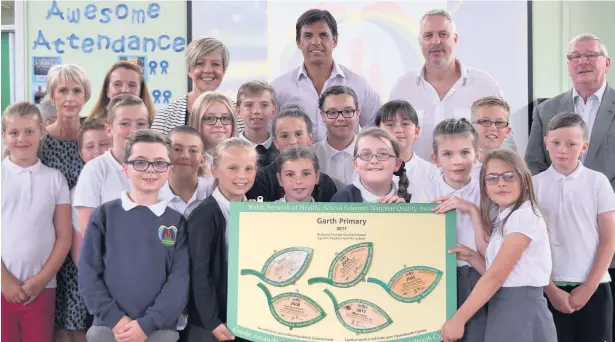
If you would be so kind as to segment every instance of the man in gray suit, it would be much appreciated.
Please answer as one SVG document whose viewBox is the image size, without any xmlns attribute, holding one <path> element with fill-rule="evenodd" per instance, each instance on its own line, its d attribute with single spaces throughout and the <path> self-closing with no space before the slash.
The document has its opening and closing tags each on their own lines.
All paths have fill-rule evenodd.
<svg viewBox="0 0 615 342">
<path fill-rule="evenodd" d="M 588 151 L 581 159 L 584 165 L 589 168 L 605 174 L 615 190 L 615 89 L 606 83 L 606 74 L 610 67 L 611 63 L 607 50 L 602 41 L 593 34 L 583 34 L 576 37 L 570 42 L 568 52 L 568 69 L 573 85 L 572 89 L 543 102 L 535 108 L 525 159 L 528 166 L 533 174 L 537 174 L 549 168 L 551 161 L 544 145 L 544 138 L 546 134 L 549 120 L 555 115 L 561 112 L 574 112 L 582 116 L 587 124 L 589 132 L 590 142 Z M 615 263 L 610 266 L 615 268 Z"/>
</svg>

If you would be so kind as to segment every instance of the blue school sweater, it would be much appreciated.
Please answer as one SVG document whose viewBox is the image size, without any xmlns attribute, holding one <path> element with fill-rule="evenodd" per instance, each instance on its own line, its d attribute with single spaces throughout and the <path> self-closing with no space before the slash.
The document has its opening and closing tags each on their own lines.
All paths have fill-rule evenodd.
<svg viewBox="0 0 615 342">
<path fill-rule="evenodd" d="M 124 315 L 138 321 L 142 330 L 148 335 L 157 330 L 175 330 L 177 320 L 187 303 L 189 283 L 189 258 L 186 240 L 186 223 L 182 214 L 167 207 L 160 217 L 144 206 L 137 206 L 126 211 L 122 205 L 122 200 L 118 199 L 103 204 L 93 212 L 87 227 L 80 257 L 78 278 L 80 294 L 83 298 L 88 309 L 94 316 L 93 324 L 113 328 Z"/>
</svg>

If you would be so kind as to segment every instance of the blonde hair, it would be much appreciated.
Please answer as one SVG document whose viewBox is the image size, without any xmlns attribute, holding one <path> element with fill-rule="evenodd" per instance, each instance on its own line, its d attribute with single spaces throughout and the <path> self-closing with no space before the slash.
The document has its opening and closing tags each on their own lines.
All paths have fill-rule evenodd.
<svg viewBox="0 0 615 342">
<path fill-rule="evenodd" d="M 69 79 L 79 85 L 84 89 L 85 101 L 86 102 L 91 98 L 91 89 L 90 82 L 85 70 L 81 66 L 74 64 L 60 64 L 52 67 L 47 74 L 47 82 L 46 86 L 51 99 L 53 96 L 54 92 L 60 81 Z"/>
<path fill-rule="evenodd" d="M 126 61 L 118 61 L 108 70 L 105 76 L 101 90 L 96 103 L 87 118 L 88 120 L 96 118 L 106 121 L 107 111 L 107 107 L 111 101 L 107 96 L 111 74 L 116 70 L 121 68 L 122 69 L 130 70 L 135 72 L 139 75 L 140 83 L 140 91 L 139 96 L 147 108 L 150 122 L 153 122 L 156 112 L 149 90 L 145 81 L 141 67 L 132 62 Z"/>
<path fill-rule="evenodd" d="M 276 94 L 274 88 L 268 83 L 264 81 L 250 81 L 245 83 L 238 89 L 237 96 L 236 106 L 240 107 L 241 104 L 244 97 L 257 95 L 261 95 L 265 91 L 270 93 L 271 97 L 271 101 L 274 107 L 276 106 Z"/>
<path fill-rule="evenodd" d="M 129 94 L 121 94 L 121 95 L 114 97 L 110 102 L 107 107 L 107 115 L 106 120 L 107 124 L 111 125 L 115 119 L 117 109 L 124 107 L 131 106 L 143 106 L 146 108 L 142 99 L 133 95 Z M 149 119 L 149 125 L 151 125 L 151 119 Z"/>
<path fill-rule="evenodd" d="M 520 206 L 529 200 L 533 211 L 537 216 L 541 216 L 536 199 L 532 181 L 532 175 L 523 158 L 516 152 L 506 149 L 496 149 L 486 155 L 481 169 L 479 178 L 480 188 L 480 208 L 481 219 L 486 236 L 490 236 L 498 224 L 492 216 L 492 209 L 498 206 L 490 199 L 487 193 L 485 177 L 486 177 L 486 170 L 490 161 L 495 160 L 499 160 L 509 165 L 518 176 L 520 189 L 520 196 L 514 204 L 509 214 L 499 223 L 499 227 L 503 228 L 508 219 Z"/>
<path fill-rule="evenodd" d="M 230 149 L 235 148 L 239 148 L 248 151 L 253 155 L 255 166 L 256 168 L 258 157 L 258 153 L 254 147 L 248 142 L 242 139 L 235 137 L 231 137 L 220 142 L 216 147 L 212 157 L 213 157 L 212 164 L 219 168 L 222 153 Z M 216 177 L 213 187 L 218 186 L 218 180 Z"/>
<path fill-rule="evenodd" d="M 233 120 L 231 137 L 237 137 L 238 133 L 237 126 L 237 120 L 235 112 L 231 102 L 227 97 L 220 93 L 216 92 L 205 92 L 198 97 L 195 101 L 192 108 L 192 112 L 190 113 L 188 125 L 198 130 L 201 135 L 203 135 L 201 122 L 205 113 L 214 102 L 220 102 L 226 106 Z"/>
<path fill-rule="evenodd" d="M 11 105 L 3 112 L 1 119 L 2 131 L 5 132 L 7 127 L 7 120 L 12 118 L 19 117 L 32 117 L 33 120 L 38 121 L 39 127 L 44 132 L 44 125 L 40 110 L 36 105 L 26 101 L 22 101 Z M 2 154 L 2 158 L 9 156 L 10 152 L 5 144 Z"/>
<path fill-rule="evenodd" d="M 476 116 L 479 109 L 483 108 L 496 107 L 500 107 L 506 111 L 508 119 L 510 116 L 510 107 L 508 103 L 502 98 L 497 96 L 487 96 L 478 99 L 474 101 L 471 107 L 471 117 L 473 121 Z"/>
<path fill-rule="evenodd" d="M 216 38 L 204 36 L 206 37 L 201 37 L 194 40 L 186 47 L 185 55 L 187 70 L 189 73 L 206 55 L 213 54 L 220 54 L 222 61 L 224 71 L 226 71 L 229 63 L 229 52 L 226 46 Z"/>
</svg>

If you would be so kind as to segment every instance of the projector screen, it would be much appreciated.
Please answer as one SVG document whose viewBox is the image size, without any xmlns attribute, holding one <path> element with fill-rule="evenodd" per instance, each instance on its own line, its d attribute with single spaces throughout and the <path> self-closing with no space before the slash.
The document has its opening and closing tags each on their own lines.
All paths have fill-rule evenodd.
<svg viewBox="0 0 615 342">
<path fill-rule="evenodd" d="M 303 58 L 295 43 L 295 26 L 297 18 L 305 11 L 312 8 L 328 9 L 337 20 L 339 37 L 337 47 L 334 51 L 334 60 L 368 79 L 379 94 L 383 103 L 388 101 L 392 86 L 398 77 L 422 66 L 424 61 L 418 42 L 419 22 L 422 15 L 431 9 L 444 8 L 453 15 L 459 37 L 456 55 L 463 64 L 487 71 L 498 83 L 506 99 L 510 103 L 513 128 L 517 150 L 524 154 L 528 136 L 528 105 L 531 101 L 528 90 L 531 81 L 528 76 L 528 3 L 524 1 L 332 1 L 325 2 L 309 1 L 193 1 L 191 17 L 192 39 L 206 35 L 220 39 L 230 49 L 230 63 L 223 82 L 219 90 L 235 100 L 237 88 L 246 81 L 258 79 L 270 81 L 302 63 Z"/>
</svg>

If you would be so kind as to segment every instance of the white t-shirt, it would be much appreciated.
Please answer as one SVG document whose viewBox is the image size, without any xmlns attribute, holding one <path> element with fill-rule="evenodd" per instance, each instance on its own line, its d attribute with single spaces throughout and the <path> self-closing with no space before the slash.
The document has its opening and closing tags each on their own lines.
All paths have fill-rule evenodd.
<svg viewBox="0 0 615 342">
<path fill-rule="evenodd" d="M 130 182 L 123 173 L 121 164 L 114 158 L 109 150 L 102 155 L 95 158 L 86 164 L 80 174 L 75 190 L 73 205 L 75 207 L 79 207 L 96 208 L 106 202 L 120 198 L 121 192 L 130 190 Z"/>
<path fill-rule="evenodd" d="M 164 184 L 159 193 L 159 198 L 168 202 L 168 206 L 177 211 L 183 214 L 186 219 L 187 219 L 192 211 L 205 199 L 213 192 L 212 185 L 214 181 L 213 177 L 209 176 L 198 177 L 197 187 L 190 200 L 186 203 L 178 196 L 174 194 L 170 187 L 168 182 Z"/>
<path fill-rule="evenodd" d="M 479 183 L 472 179 L 467 185 L 460 189 L 456 190 L 446 183 L 442 174 L 440 174 L 420 189 L 417 193 L 412 195 L 411 199 L 411 203 L 430 203 L 438 197 L 451 195 L 459 197 L 478 206 L 480 205 L 480 194 Z M 457 242 L 466 246 L 475 251 L 477 250 L 473 226 L 470 215 L 457 210 L 456 215 L 456 222 Z M 470 265 L 469 263 L 458 259 L 457 266 L 463 266 Z"/>
<path fill-rule="evenodd" d="M 331 177 L 335 183 L 337 188 L 340 189 L 347 185 L 352 184 L 354 178 L 355 172 L 353 164 L 355 144 L 356 144 L 356 135 L 350 145 L 342 151 L 338 151 L 329 144 L 326 138 L 312 146 L 312 150 L 318 159 L 320 168 L 320 171 Z"/>
<path fill-rule="evenodd" d="M 552 166 L 545 171 L 533 177 L 534 188 L 539 206 L 546 219 L 551 243 L 553 262 L 552 281 L 557 282 L 566 282 L 581 283 L 585 282 L 592 268 L 599 244 L 598 214 L 615 211 L 615 194 L 606 176 L 599 172 L 586 168 L 580 161 L 577 169 L 569 175 L 565 176 L 556 171 Z M 612 279 L 606 271 L 600 282 L 608 282 Z"/>
<path fill-rule="evenodd" d="M 45 166 L 39 161 L 31 167 L 23 168 L 12 162 L 8 156 L 1 163 L 2 184 L 1 189 L 2 193 L 1 228 L 2 232 L 1 247 L 1 258 L 8 271 L 20 281 L 24 281 L 39 273 L 48 259 L 54 247 L 56 240 L 55 227 L 53 223 L 56 205 L 70 204 L 70 196 L 67 182 L 61 171 Z M 50 288 L 56 288 L 55 275 L 45 287 Z"/>
<path fill-rule="evenodd" d="M 535 214 L 529 201 L 527 201 L 511 214 L 503 227 L 499 226 L 492 232 L 486 251 L 485 259 L 487 270 L 491 267 L 507 235 L 514 233 L 520 233 L 530 238 L 531 242 L 501 287 L 520 287 L 524 286 L 539 287 L 543 287 L 549 284 L 552 267 L 551 254 L 548 235 L 545 220 L 540 216 Z M 511 212 L 512 207 L 501 210 L 498 216 L 501 222 Z"/>
<path fill-rule="evenodd" d="M 434 180 L 440 173 L 440 171 L 436 165 L 423 159 L 418 154 L 413 154 L 412 158 L 407 162 L 405 164 L 406 174 L 409 180 L 408 193 L 413 194 L 419 191 L 420 188 L 426 184 Z M 398 182 L 398 178 L 394 176 L 394 182 Z"/>
<path fill-rule="evenodd" d="M 383 196 L 378 196 L 373 193 L 366 188 L 361 182 L 359 177 L 355 177 L 353 184 L 360 192 L 364 203 L 378 203 Z M 392 182 L 391 189 L 389 193 L 385 196 L 391 196 L 396 194 L 398 190 L 398 185 L 396 182 Z"/>
<path fill-rule="evenodd" d="M 79 215 L 78 212 L 78 208 L 73 206 L 71 206 L 71 216 L 73 229 L 78 232 L 82 232 Z M 74 203 L 75 187 L 74 188 L 70 190 L 70 193 L 71 203 Z"/>
</svg>

